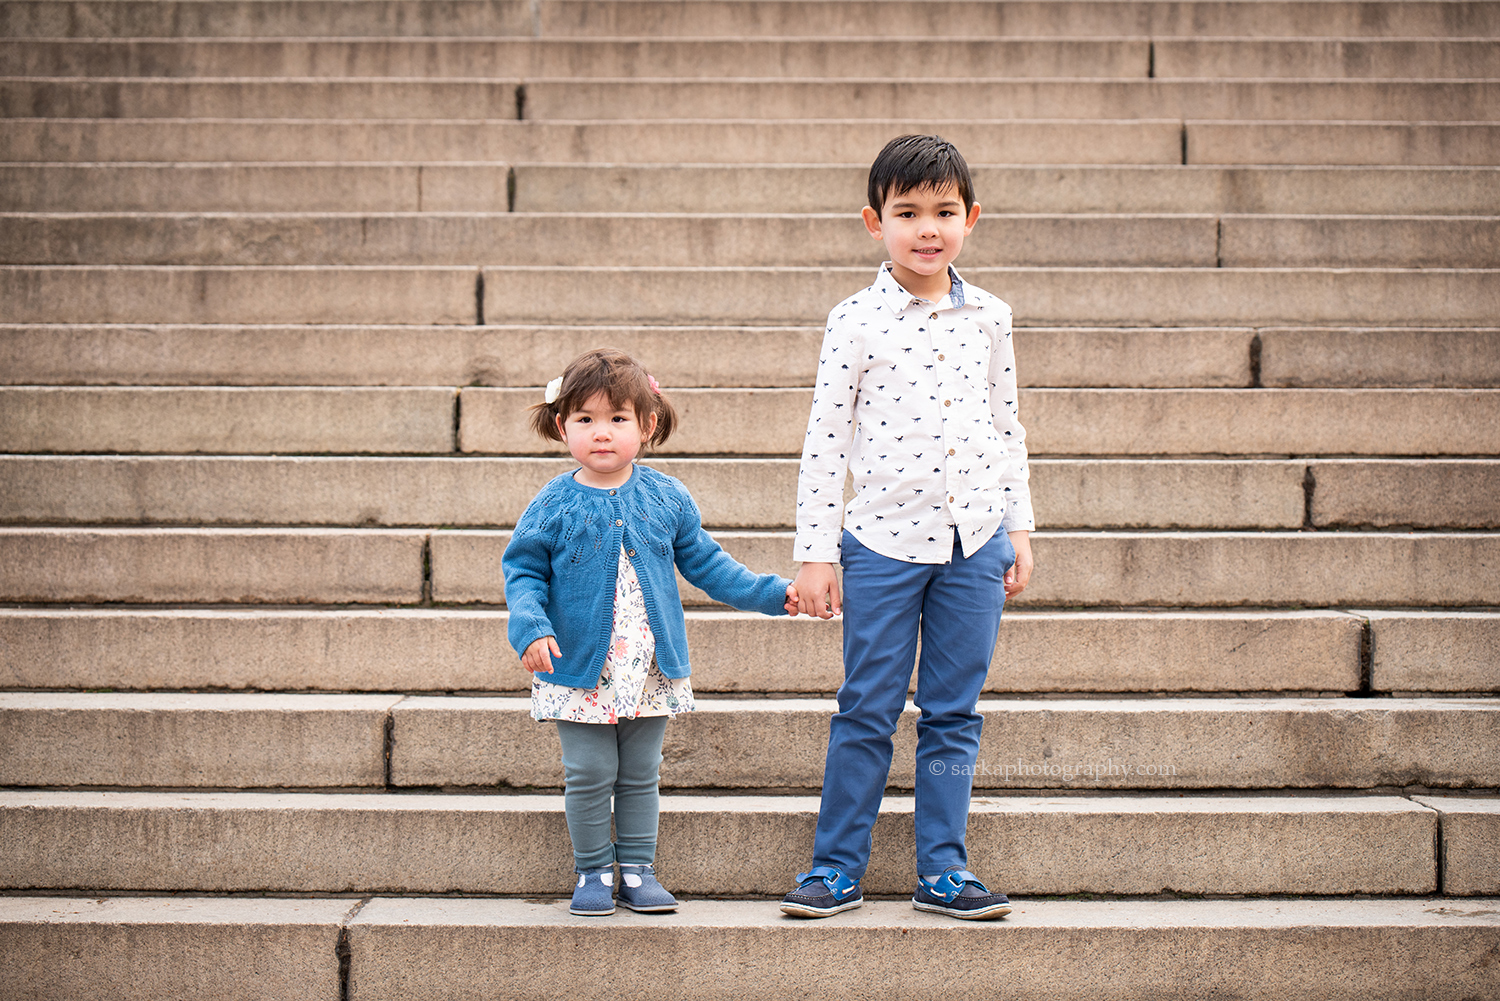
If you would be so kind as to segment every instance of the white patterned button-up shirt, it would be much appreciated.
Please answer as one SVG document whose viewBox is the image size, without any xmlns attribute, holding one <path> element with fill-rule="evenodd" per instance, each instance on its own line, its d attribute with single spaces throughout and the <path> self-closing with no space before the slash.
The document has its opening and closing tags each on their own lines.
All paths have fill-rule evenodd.
<svg viewBox="0 0 1500 1001">
<path fill-rule="evenodd" d="M 1011 308 L 997 297 L 964 282 L 951 267 L 952 290 L 939 304 L 915 297 L 895 280 L 886 263 L 872 286 L 841 302 L 828 317 L 799 474 L 795 559 L 802 562 L 838 562 L 843 528 L 876 553 L 912 563 L 949 563 L 957 528 L 965 558 L 972 555 L 1002 527 L 1006 532 L 1034 528 L 1023 426 L 1019 423 Z M 854 495 L 846 507 L 842 504 L 846 471 L 852 472 Z"/>
</svg>

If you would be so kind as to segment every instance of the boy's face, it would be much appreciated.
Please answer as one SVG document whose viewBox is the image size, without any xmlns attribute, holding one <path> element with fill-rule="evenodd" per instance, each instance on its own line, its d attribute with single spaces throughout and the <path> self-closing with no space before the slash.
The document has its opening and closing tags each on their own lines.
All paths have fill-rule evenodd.
<svg viewBox="0 0 1500 1001">
<path fill-rule="evenodd" d="M 920 188 L 889 195 L 878 216 L 868 205 L 862 213 L 865 224 L 872 237 L 884 243 L 896 278 L 908 291 L 925 298 L 936 298 L 928 293 L 944 294 L 949 287 L 947 270 L 962 248 L 964 239 L 972 230 L 980 214 L 980 206 L 976 203 L 966 212 L 957 184 L 940 188 Z"/>
</svg>

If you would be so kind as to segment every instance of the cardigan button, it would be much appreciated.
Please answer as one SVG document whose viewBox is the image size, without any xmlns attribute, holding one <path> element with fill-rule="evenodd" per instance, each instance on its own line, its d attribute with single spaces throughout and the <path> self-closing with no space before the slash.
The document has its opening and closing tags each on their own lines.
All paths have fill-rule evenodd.
<svg viewBox="0 0 1500 1001">
<path fill-rule="evenodd" d="M 627 551 L 627 557 L 633 558 L 636 556 L 636 552 L 633 548 Z"/>
<path fill-rule="evenodd" d="M 619 527 L 623 525 L 623 521 L 619 519 L 618 518 L 615 522 L 615 526 Z"/>
<path fill-rule="evenodd" d="M 613 496 L 617 494 L 617 490 L 616 489 L 613 489 L 609 490 L 609 495 Z"/>
</svg>

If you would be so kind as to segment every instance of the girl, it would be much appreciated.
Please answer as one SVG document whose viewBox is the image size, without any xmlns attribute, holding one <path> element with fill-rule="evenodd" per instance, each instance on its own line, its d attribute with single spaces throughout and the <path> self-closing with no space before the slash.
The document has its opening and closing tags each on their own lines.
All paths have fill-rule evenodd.
<svg viewBox="0 0 1500 1001">
<path fill-rule="evenodd" d="M 652 377 L 634 360 L 617 350 L 601 349 L 584 353 L 547 386 L 544 403 L 532 407 L 532 429 L 545 438 L 564 442 L 580 468 L 552 479 L 523 512 L 503 558 L 510 641 L 532 675 L 532 716 L 557 723 L 565 775 L 565 811 L 578 877 L 569 909 L 576 915 L 613 914 L 616 902 L 635 911 L 673 911 L 678 903 L 657 881 L 653 869 L 658 823 L 658 772 L 667 719 L 693 708 L 685 624 L 673 569 L 720 601 L 749 611 L 796 614 L 797 599 L 789 581 L 773 574 L 755 575 L 732 558 L 701 528 L 699 511 L 682 482 L 633 461 L 644 446 L 666 441 L 677 418 Z M 614 796 L 615 843 L 610 843 L 610 795 Z M 622 883 L 614 892 L 614 863 L 620 863 Z"/>
</svg>

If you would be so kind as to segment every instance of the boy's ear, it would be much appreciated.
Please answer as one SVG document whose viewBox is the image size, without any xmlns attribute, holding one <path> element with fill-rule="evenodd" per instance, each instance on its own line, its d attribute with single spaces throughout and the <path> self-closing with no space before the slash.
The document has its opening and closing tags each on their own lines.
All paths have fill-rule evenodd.
<svg viewBox="0 0 1500 1001">
<path fill-rule="evenodd" d="M 879 215 L 871 206 L 867 206 L 862 209 L 862 218 L 868 232 L 874 240 L 883 240 L 881 220 Z"/>
<path fill-rule="evenodd" d="M 979 203 L 975 202 L 971 207 L 965 221 L 965 235 L 967 236 L 972 230 L 976 224 L 981 212 L 981 207 Z"/>
</svg>

